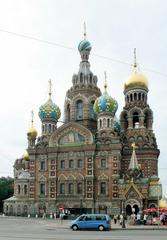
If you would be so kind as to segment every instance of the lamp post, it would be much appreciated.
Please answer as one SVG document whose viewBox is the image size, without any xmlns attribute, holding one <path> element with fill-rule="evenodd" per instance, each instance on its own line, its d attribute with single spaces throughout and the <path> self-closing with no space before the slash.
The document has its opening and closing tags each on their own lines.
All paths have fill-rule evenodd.
<svg viewBox="0 0 167 240">
<path fill-rule="evenodd" d="M 126 228 L 125 223 L 125 217 L 124 204 L 124 199 L 122 199 L 122 217 L 123 215 L 122 224 L 122 228 Z"/>
</svg>

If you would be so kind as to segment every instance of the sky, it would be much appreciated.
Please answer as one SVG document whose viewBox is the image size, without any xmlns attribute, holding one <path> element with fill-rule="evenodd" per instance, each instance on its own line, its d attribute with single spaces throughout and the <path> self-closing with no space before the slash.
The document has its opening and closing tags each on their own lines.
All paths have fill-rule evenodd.
<svg viewBox="0 0 167 240">
<path fill-rule="evenodd" d="M 167 41 L 167 31 L 166 22 L 167 2 L 164 0 L 102 0 L 104 1 L 93 0 L 0 0 L 0 104 L 1 108 L 0 127 L 0 176 L 13 176 L 13 166 L 15 159 L 21 157 L 27 147 L 27 137 L 26 133 L 31 125 L 31 110 L 34 109 L 34 123 L 40 136 L 41 130 L 41 123 L 38 115 L 38 111 L 41 104 L 45 103 L 48 98 L 48 82 L 50 78 L 53 84 L 52 93 L 52 99 L 61 109 L 63 120 L 63 108 L 66 91 L 72 86 L 72 75 L 78 72 L 80 60 L 80 56 L 77 47 L 80 41 L 83 40 L 84 22 L 86 22 L 87 39 L 91 42 L 92 48 L 90 59 L 91 69 L 94 74 L 98 76 L 98 85 L 103 91 L 104 79 L 104 71 L 107 71 L 108 93 L 118 101 L 119 107 L 117 114 L 118 118 L 124 105 L 124 100 L 123 87 L 126 80 L 132 71 L 133 55 L 133 49 L 136 48 L 137 56 L 137 61 L 140 71 L 147 77 L 149 84 L 148 103 L 154 114 L 154 120 L 153 127 L 154 131 L 160 151 L 159 164 L 159 176 L 163 185 L 163 193 L 167 196 L 167 127 L 166 123 L 167 115 L 166 105 L 167 99 L 167 68 L 166 63 L 167 49 L 166 45 Z"/>
</svg>

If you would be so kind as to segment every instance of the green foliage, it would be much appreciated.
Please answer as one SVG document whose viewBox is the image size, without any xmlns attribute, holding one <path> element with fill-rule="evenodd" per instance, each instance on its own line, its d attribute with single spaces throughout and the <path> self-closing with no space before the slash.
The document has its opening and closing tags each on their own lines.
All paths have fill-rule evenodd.
<svg viewBox="0 0 167 240">
<path fill-rule="evenodd" d="M 14 192 L 14 179 L 10 177 L 1 177 L 0 180 L 0 212 L 2 212 L 3 200 L 4 200 L 12 196 Z"/>
</svg>

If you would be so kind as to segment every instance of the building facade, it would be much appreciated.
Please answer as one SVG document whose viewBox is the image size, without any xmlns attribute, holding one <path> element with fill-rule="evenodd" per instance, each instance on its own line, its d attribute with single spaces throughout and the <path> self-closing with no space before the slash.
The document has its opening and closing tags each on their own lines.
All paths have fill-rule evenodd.
<svg viewBox="0 0 167 240">
<path fill-rule="evenodd" d="M 113 214 L 123 212 L 127 214 L 140 211 L 148 207 L 156 207 L 161 196 L 161 187 L 158 176 L 158 163 L 159 151 L 153 129 L 153 113 L 148 104 L 147 98 L 148 92 L 148 80 L 138 70 L 136 62 L 134 60 L 133 70 L 131 75 L 125 83 L 124 88 L 125 104 L 118 120 L 116 116 L 118 105 L 117 101 L 107 93 L 107 83 L 105 82 L 103 94 L 97 85 L 98 79 L 90 69 L 89 57 L 91 50 L 91 43 L 85 39 L 79 43 L 78 49 L 81 56 L 81 60 L 78 73 L 73 75 L 72 80 L 72 86 L 66 93 L 64 105 L 64 123 L 59 127 L 56 126 L 61 114 L 59 107 L 52 101 L 51 90 L 51 82 L 50 84 L 48 101 L 39 108 L 39 116 L 41 120 L 41 136 L 37 137 L 37 131 L 34 126 L 32 117 L 32 126 L 27 133 L 28 143 L 28 148 L 23 156 L 15 161 L 14 166 L 14 196 L 4 201 L 4 212 L 9 215 L 29 215 L 59 213 L 63 211 L 73 214 L 79 214 L 83 212 L 91 213 L 96 212 Z"/>
</svg>

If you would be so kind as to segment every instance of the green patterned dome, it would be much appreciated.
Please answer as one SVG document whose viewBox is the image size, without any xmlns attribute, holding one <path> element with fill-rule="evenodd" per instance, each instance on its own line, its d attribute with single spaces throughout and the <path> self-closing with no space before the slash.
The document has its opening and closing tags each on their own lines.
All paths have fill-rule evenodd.
<svg viewBox="0 0 167 240">
<path fill-rule="evenodd" d="M 55 104 L 53 102 L 50 97 L 49 100 L 39 108 L 39 116 L 41 120 L 42 121 L 48 118 L 50 119 L 51 118 L 55 120 L 58 120 L 60 118 L 61 114 L 59 107 Z"/>
<path fill-rule="evenodd" d="M 84 50 L 88 51 L 91 51 L 92 47 L 90 43 L 90 42 L 85 39 L 83 40 L 79 43 L 78 48 L 79 52 L 86 51 Z"/>
<path fill-rule="evenodd" d="M 116 100 L 110 96 L 109 96 L 107 92 L 104 92 L 104 94 L 98 98 L 96 100 L 94 104 L 94 108 L 93 106 L 95 113 L 108 112 L 109 112 L 113 115 L 111 116 L 114 116 L 118 108 L 118 104 Z"/>
</svg>

